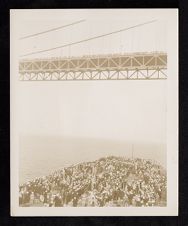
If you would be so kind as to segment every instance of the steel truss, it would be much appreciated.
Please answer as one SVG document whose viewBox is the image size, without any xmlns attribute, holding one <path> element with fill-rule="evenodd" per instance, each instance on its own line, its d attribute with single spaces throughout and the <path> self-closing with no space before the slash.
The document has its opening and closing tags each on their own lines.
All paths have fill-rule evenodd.
<svg viewBox="0 0 188 226">
<path fill-rule="evenodd" d="M 20 79 L 22 81 L 57 81 L 80 80 L 141 80 L 146 79 L 150 80 L 155 79 L 167 79 L 167 55 L 164 53 L 136 53 L 138 54 L 125 55 L 113 55 L 89 56 L 77 58 L 76 57 L 70 58 L 60 58 L 44 59 L 24 60 L 20 61 L 19 67 Z"/>
</svg>

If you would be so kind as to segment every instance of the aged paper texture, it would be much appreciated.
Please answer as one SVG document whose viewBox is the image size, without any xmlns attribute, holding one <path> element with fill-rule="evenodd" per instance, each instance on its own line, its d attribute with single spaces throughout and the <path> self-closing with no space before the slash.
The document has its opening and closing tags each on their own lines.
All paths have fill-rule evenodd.
<svg viewBox="0 0 188 226">
<path fill-rule="evenodd" d="M 17 216 L 157 216 L 178 215 L 178 9 L 117 9 L 41 10 L 10 10 L 11 28 L 11 128 L 11 216 Z"/>
</svg>

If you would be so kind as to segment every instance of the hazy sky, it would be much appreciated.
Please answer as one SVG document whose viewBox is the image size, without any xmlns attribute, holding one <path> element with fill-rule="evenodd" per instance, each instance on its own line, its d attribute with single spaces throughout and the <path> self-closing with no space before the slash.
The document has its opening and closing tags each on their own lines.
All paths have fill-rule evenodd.
<svg viewBox="0 0 188 226">
<path fill-rule="evenodd" d="M 57 134 L 65 136 L 77 136 L 96 137 L 113 139 L 132 140 L 158 142 L 165 142 L 166 81 L 104 81 L 40 82 L 17 82 L 20 123 L 20 129 L 22 133 Z M 153 51 L 153 50 L 166 51 L 166 26 L 165 17 L 168 11 L 158 10 L 94 10 L 60 10 L 52 11 L 27 10 L 22 12 L 18 15 L 17 28 L 15 31 L 15 38 L 31 34 L 67 24 L 80 20 L 85 19 L 85 22 L 60 30 L 23 40 L 16 40 L 19 44 L 19 55 L 29 52 L 52 47 L 121 29 L 152 20 L 156 20 L 156 22 L 108 37 L 100 39 L 73 47 L 67 52 L 63 49 L 41 54 L 34 55 L 30 57 L 68 56 L 71 52 L 71 55 L 96 54 L 126 52 Z"/>
<path fill-rule="evenodd" d="M 165 116 L 166 104 L 166 81 L 94 81 L 52 82 L 20 82 L 19 86 L 20 94 L 20 104 L 19 108 L 20 124 L 20 129 L 22 133 L 41 134 L 54 134 L 66 136 L 73 136 L 112 139 L 140 141 L 147 142 L 165 142 L 165 128 L 166 120 Z"/>
</svg>

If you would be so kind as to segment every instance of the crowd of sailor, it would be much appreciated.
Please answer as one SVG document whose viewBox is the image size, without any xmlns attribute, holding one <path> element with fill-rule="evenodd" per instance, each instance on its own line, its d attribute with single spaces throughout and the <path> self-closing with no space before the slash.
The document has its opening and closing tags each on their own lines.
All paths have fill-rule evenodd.
<svg viewBox="0 0 188 226">
<path fill-rule="evenodd" d="M 85 162 L 58 170 L 47 176 L 41 177 L 27 182 L 19 186 L 19 202 L 20 206 L 35 206 L 58 207 L 72 206 L 75 207 L 89 207 L 93 206 L 97 207 L 116 206 L 123 206 L 121 207 L 130 206 L 160 206 L 166 205 L 166 193 L 167 187 L 166 182 L 166 172 L 164 168 L 151 160 L 136 158 L 127 158 L 110 156 L 91 162 Z"/>
</svg>

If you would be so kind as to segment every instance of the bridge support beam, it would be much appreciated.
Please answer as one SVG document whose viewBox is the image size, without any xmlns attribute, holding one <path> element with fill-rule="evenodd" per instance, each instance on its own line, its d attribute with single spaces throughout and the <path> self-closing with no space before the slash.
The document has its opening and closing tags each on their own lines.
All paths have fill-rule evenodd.
<svg viewBox="0 0 188 226">
<path fill-rule="evenodd" d="M 167 79 L 167 55 L 164 53 L 136 53 L 138 54 L 126 55 L 119 55 L 95 56 L 75 58 L 60 58 L 44 59 L 24 60 L 20 61 L 19 67 L 20 79 L 22 81 L 56 81 L 60 80 L 64 81 L 73 80 L 141 80 L 146 79 L 150 80 L 155 79 Z"/>
</svg>

